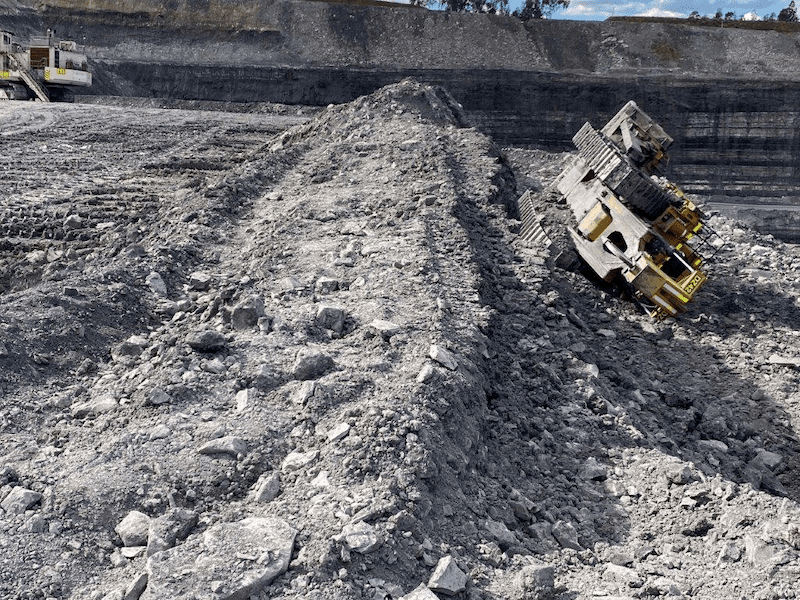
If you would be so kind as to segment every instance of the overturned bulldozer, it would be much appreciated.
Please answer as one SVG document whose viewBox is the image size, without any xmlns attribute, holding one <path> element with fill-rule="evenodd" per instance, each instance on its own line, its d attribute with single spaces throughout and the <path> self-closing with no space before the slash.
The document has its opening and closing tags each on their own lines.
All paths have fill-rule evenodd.
<svg viewBox="0 0 800 600">
<path fill-rule="evenodd" d="M 587 122 L 572 139 L 579 152 L 550 188 L 550 203 L 565 204 L 571 214 L 560 223 L 568 232 L 556 245 L 567 243 L 572 248 L 559 248 L 556 258 L 563 265 L 570 263 L 575 252 L 602 279 L 610 282 L 618 278 L 632 288 L 635 296 L 654 319 L 675 316 L 683 311 L 707 278 L 700 266 L 719 247 L 718 236 L 703 223 L 705 215 L 678 187 L 658 175 L 669 160 L 665 150 L 673 140 L 631 100 L 598 132 Z M 560 235 L 552 230 L 554 221 L 541 218 L 547 201 L 529 191 L 519 199 L 523 239 L 548 244 Z"/>
</svg>

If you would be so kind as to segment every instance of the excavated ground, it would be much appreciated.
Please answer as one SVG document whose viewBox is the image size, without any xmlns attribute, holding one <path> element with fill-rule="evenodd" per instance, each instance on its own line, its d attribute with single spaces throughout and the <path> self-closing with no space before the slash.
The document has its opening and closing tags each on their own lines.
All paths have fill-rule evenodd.
<svg viewBox="0 0 800 600">
<path fill-rule="evenodd" d="M 681 320 L 654 324 L 633 305 L 583 275 L 553 267 L 547 250 L 520 245 L 515 200 L 525 188 L 543 189 L 560 170 L 566 155 L 497 147 L 468 124 L 460 108 L 442 91 L 407 81 L 309 119 L 286 111 L 239 113 L 128 106 L 2 103 L 3 178 L 0 182 L 0 598 L 433 598 L 454 591 L 457 598 L 794 598 L 800 570 L 800 421 L 800 251 L 717 216 L 710 219 L 727 243 L 709 267 L 710 281 Z M 249 527 L 247 518 L 273 518 L 275 545 L 259 558 L 249 538 L 224 538 L 225 525 Z M 282 561 L 280 547 L 289 547 L 283 565 L 253 588 L 239 576 Z M 181 530 L 163 545 L 156 522 Z M 131 533 L 132 515 L 146 524 L 137 540 Z M 433 572 L 451 556 L 449 581 Z"/>
</svg>

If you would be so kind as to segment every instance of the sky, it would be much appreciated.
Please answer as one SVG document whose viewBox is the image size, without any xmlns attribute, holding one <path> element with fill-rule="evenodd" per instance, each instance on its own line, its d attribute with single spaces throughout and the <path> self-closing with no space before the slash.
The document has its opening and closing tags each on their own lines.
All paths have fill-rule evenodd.
<svg viewBox="0 0 800 600">
<path fill-rule="evenodd" d="M 702 15 L 713 15 L 719 9 L 725 14 L 732 11 L 739 17 L 747 13 L 754 13 L 760 17 L 773 12 L 777 15 L 783 7 L 788 6 L 790 0 L 773 1 L 769 0 L 653 0 L 631 1 L 622 0 L 618 2 L 607 0 L 571 0 L 568 8 L 555 11 L 551 18 L 558 19 L 591 20 L 603 20 L 610 16 L 632 16 L 636 15 L 647 16 L 686 17 L 695 10 Z M 512 11 L 522 4 L 524 0 L 510 0 L 510 6 Z"/>
</svg>

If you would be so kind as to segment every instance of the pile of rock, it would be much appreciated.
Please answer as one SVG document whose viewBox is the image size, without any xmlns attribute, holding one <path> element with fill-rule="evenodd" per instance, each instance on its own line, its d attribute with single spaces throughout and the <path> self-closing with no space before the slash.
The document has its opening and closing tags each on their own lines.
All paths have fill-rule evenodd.
<svg viewBox="0 0 800 600">
<path fill-rule="evenodd" d="M 104 356 L 77 362 L 36 391 L 8 381 L 3 424 L 18 437 L 6 442 L 0 479 L 2 592 L 12 597 L 207 598 L 549 599 L 558 597 L 721 596 L 734 579 L 747 596 L 769 586 L 775 597 L 791 597 L 800 564 L 800 513 L 795 471 L 800 443 L 791 425 L 797 410 L 798 251 L 718 218 L 712 223 L 731 243 L 719 252 L 709 283 L 683 320 L 654 324 L 632 305 L 580 275 L 549 264 L 544 253 L 517 243 L 514 176 L 542 186 L 561 158 L 513 151 L 511 165 L 486 137 L 465 125 L 460 108 L 441 90 L 407 81 L 337 108 L 264 144 L 233 171 L 185 193 L 156 215 L 137 243 L 144 253 L 97 255 L 86 270 L 102 301 L 67 295 L 64 312 L 51 310 L 36 294 L 53 294 L 55 282 L 5 301 L 11 315 L 27 302 L 52 332 L 85 322 L 117 331 Z M 182 223 L 160 221 L 184 203 L 207 216 Z M 37 321 L 40 332 L 57 362 L 58 338 Z M 75 274 L 64 273 L 57 286 L 79 288 Z M 21 569 L 35 557 L 52 571 Z M 8 334 L 27 339 L 22 326 Z"/>
</svg>

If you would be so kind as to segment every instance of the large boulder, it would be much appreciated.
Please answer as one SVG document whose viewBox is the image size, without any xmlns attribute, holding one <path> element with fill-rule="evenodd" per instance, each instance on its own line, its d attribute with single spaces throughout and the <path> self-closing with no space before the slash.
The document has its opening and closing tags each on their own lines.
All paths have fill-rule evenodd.
<svg viewBox="0 0 800 600">
<path fill-rule="evenodd" d="M 191 333 L 186 337 L 186 343 L 194 350 L 200 352 L 216 352 L 223 349 L 226 345 L 227 341 L 224 335 L 218 332 L 211 330 L 204 330 Z"/>
<path fill-rule="evenodd" d="M 245 600 L 262 589 L 287 570 L 297 531 L 284 521 L 274 517 L 257 518 L 253 517 L 238 522 L 218 524 L 209 528 L 202 536 L 192 537 L 184 543 L 171 549 L 155 553 L 147 559 L 148 585 L 139 600 L 162 600 L 166 598 L 174 600 L 213 597 L 219 600 Z"/>
<path fill-rule="evenodd" d="M 148 534 L 150 526 L 150 517 L 138 511 L 133 510 L 116 526 L 115 530 L 122 540 L 125 546 L 143 546 L 147 544 Z"/>
<path fill-rule="evenodd" d="M 13 489 L 0 504 L 5 511 L 11 514 L 22 514 L 42 498 L 42 494 L 18 486 Z"/>
<path fill-rule="evenodd" d="M 293 368 L 293 374 L 296 380 L 309 380 L 318 378 L 334 367 L 334 361 L 330 356 L 322 352 L 309 349 L 302 349 L 297 356 Z"/>
</svg>

